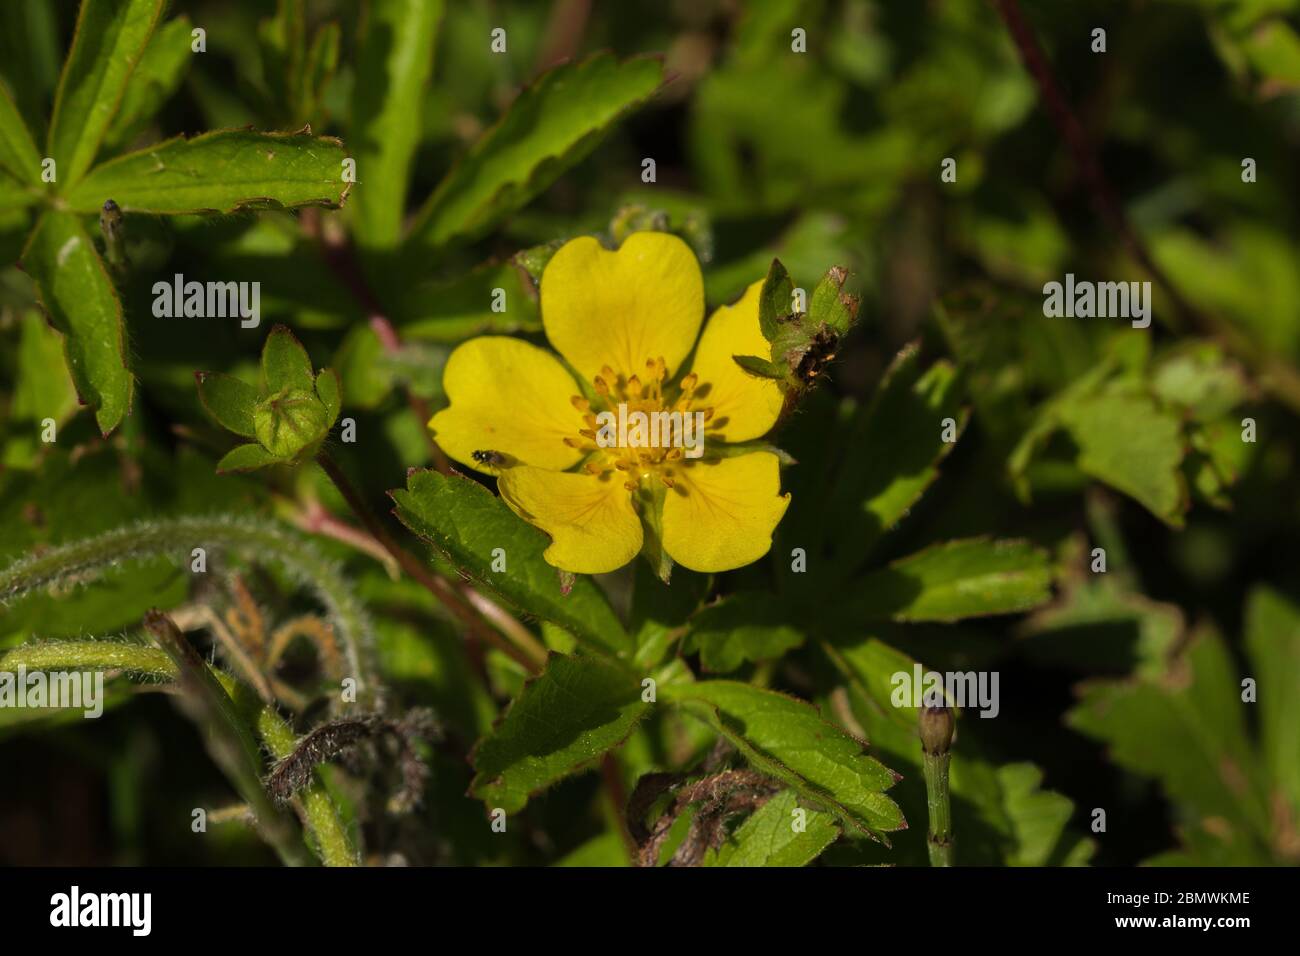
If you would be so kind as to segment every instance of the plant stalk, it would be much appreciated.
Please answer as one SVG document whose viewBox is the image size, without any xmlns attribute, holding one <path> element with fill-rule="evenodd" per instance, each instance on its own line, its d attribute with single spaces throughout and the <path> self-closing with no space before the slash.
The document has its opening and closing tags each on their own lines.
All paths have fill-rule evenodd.
<svg viewBox="0 0 1300 956">
<path fill-rule="evenodd" d="M 944 707 L 924 707 L 919 718 L 923 757 L 923 773 L 926 786 L 929 823 L 927 845 L 931 867 L 949 867 L 954 865 L 954 845 L 949 778 L 954 723 L 951 709 Z"/>
</svg>

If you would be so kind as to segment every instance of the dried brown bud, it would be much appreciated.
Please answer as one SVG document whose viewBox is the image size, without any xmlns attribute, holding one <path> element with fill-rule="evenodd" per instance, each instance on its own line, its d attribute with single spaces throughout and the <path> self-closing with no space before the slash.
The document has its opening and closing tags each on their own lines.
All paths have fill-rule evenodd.
<svg viewBox="0 0 1300 956">
<path fill-rule="evenodd" d="M 919 720 L 920 735 L 924 752 L 933 755 L 947 754 L 952 742 L 955 725 L 951 709 L 946 707 L 935 707 L 927 706 L 921 709 Z"/>
</svg>

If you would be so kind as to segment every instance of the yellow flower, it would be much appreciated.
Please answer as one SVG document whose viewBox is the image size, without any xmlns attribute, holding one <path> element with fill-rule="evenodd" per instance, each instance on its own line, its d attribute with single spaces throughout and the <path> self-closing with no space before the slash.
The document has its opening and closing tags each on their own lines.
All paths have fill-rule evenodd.
<svg viewBox="0 0 1300 956">
<path fill-rule="evenodd" d="M 715 311 L 695 346 L 705 307 L 699 264 L 685 243 L 669 233 L 643 232 L 632 235 L 613 253 L 588 236 L 570 241 L 554 254 L 541 279 L 541 310 L 546 336 L 570 368 L 546 350 L 514 338 L 484 335 L 456 348 L 444 369 L 444 388 L 451 404 L 429 422 L 436 439 L 449 456 L 466 466 L 497 476 L 501 496 L 516 513 L 552 537 L 544 556 L 551 565 L 576 573 L 604 573 L 624 566 L 642 550 L 647 526 L 654 530 L 666 555 L 687 568 L 707 572 L 738 568 L 764 555 L 790 498 L 780 493 L 779 458 L 768 450 L 718 457 L 716 444 L 759 439 L 776 423 L 784 400 L 777 383 L 744 373 L 731 356 L 768 352 L 758 321 L 759 282 L 752 284 L 738 302 Z M 673 412 L 683 427 L 669 441 L 647 446 L 646 433 L 609 427 L 618 414 L 635 419 L 636 411 L 665 424 Z M 689 443 L 690 423 L 704 422 L 702 455 Z M 677 375 L 695 345 L 690 374 Z M 591 385 L 584 396 L 570 369 Z"/>
</svg>

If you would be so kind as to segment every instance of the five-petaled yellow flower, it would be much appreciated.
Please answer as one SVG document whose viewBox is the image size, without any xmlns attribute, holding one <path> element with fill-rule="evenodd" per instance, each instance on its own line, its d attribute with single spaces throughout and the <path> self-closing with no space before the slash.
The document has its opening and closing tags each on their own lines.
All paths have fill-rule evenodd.
<svg viewBox="0 0 1300 956">
<path fill-rule="evenodd" d="M 781 495 L 778 456 L 766 450 L 719 456 L 717 444 L 749 441 L 765 435 L 778 420 L 784 399 L 776 382 L 745 373 L 732 355 L 764 355 L 769 349 L 758 324 L 759 281 L 736 303 L 716 310 L 696 343 L 704 312 L 703 280 L 695 256 L 681 239 L 666 233 L 644 232 L 632 235 L 613 253 L 588 236 L 572 240 L 557 251 L 542 273 L 540 301 L 543 324 L 550 343 L 590 387 L 585 398 L 569 369 L 548 351 L 513 337 L 482 336 L 463 343 L 449 356 L 443 384 L 451 405 L 434 416 L 429 425 L 445 453 L 464 465 L 497 476 L 501 496 L 516 513 L 552 537 L 544 558 L 555 567 L 575 573 L 603 573 L 622 567 L 642 550 L 646 525 L 657 531 L 664 553 L 686 568 L 706 572 L 737 569 L 769 551 L 772 532 L 788 507 L 789 495 Z M 612 446 L 597 425 L 599 415 L 623 405 L 624 411 L 704 413 L 703 457 L 691 458 L 679 447 Z M 695 345 L 689 374 L 678 374 Z"/>
</svg>

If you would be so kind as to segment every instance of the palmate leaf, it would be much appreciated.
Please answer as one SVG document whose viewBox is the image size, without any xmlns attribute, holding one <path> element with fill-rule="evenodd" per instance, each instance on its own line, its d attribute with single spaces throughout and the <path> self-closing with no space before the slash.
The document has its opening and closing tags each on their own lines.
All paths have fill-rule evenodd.
<svg viewBox="0 0 1300 956">
<path fill-rule="evenodd" d="M 515 515 L 504 502 L 473 480 L 418 470 L 408 476 L 408 489 L 390 492 L 396 504 L 395 515 L 410 530 L 432 544 L 457 567 L 519 609 L 565 628 L 589 649 L 607 652 L 629 651 L 632 642 L 599 588 L 589 578 L 578 576 L 567 595 L 562 592 L 557 570 L 546 562 L 542 553 L 550 544 L 547 536 Z M 507 570 L 498 572 L 492 570 L 495 549 L 504 551 Z"/>
<path fill-rule="evenodd" d="M 22 266 L 35 282 L 40 300 L 55 327 L 64 335 L 67 364 L 82 402 L 93 408 L 100 429 L 105 435 L 119 425 L 130 409 L 134 381 L 127 366 L 121 306 L 108 275 L 91 238 L 78 217 L 67 212 L 49 211 L 42 216 L 22 255 Z"/>
<path fill-rule="evenodd" d="M 126 212 L 172 215 L 199 213 L 229 213 L 244 208 L 288 208 L 305 205 L 340 206 L 344 201 L 351 185 L 343 181 L 344 148 L 337 138 L 312 136 L 309 131 L 290 133 L 225 130 L 203 134 L 190 139 L 179 137 L 125 155 L 100 165 L 65 195 L 70 210 L 83 213 L 97 212 L 106 200 L 112 198 Z"/>
<path fill-rule="evenodd" d="M 49 135 L 48 152 L 57 162 L 58 182 L 63 188 L 76 184 L 91 166 L 123 97 L 130 76 L 142 56 L 165 5 L 165 0 L 83 0 L 78 17 L 75 35 L 59 83 Z"/>
<path fill-rule="evenodd" d="M 885 793 L 900 777 L 864 752 L 862 743 L 823 719 L 815 706 L 774 691 L 730 681 L 707 681 L 689 684 L 670 684 L 659 688 L 660 697 L 683 706 L 688 712 L 704 721 L 735 746 L 751 765 L 794 788 L 806 806 L 832 813 L 849 832 L 888 842 L 883 834 L 907 827 L 901 811 Z"/>
<path fill-rule="evenodd" d="M 655 58 L 634 58 L 621 62 L 603 53 L 578 63 L 559 65 L 522 91 L 505 115 L 446 176 L 423 207 L 412 229 L 411 240 L 419 247 L 440 247 L 454 240 L 479 236 L 544 190 L 564 172 L 591 151 L 617 119 L 649 98 L 662 83 L 663 65 Z"/>
<path fill-rule="evenodd" d="M 364 186 L 353 203 L 358 240 L 363 246 L 382 248 L 396 245 L 401 236 L 410 166 L 420 135 L 421 125 L 411 119 L 421 115 L 424 93 L 431 73 L 439 23 L 444 7 L 442 0 L 375 0 L 368 6 L 357 66 L 358 76 L 353 88 L 352 115 L 349 140 L 357 157 L 358 177 Z"/>
<path fill-rule="evenodd" d="M 530 797 L 552 785 L 557 780 L 588 765 L 624 741 L 651 706 L 641 701 L 641 685 L 635 676 L 613 664 L 602 660 L 552 654 L 542 675 L 530 680 L 493 731 L 477 745 L 472 759 L 477 772 L 470 791 L 490 807 L 501 807 L 511 814 L 523 808 Z"/>
</svg>

